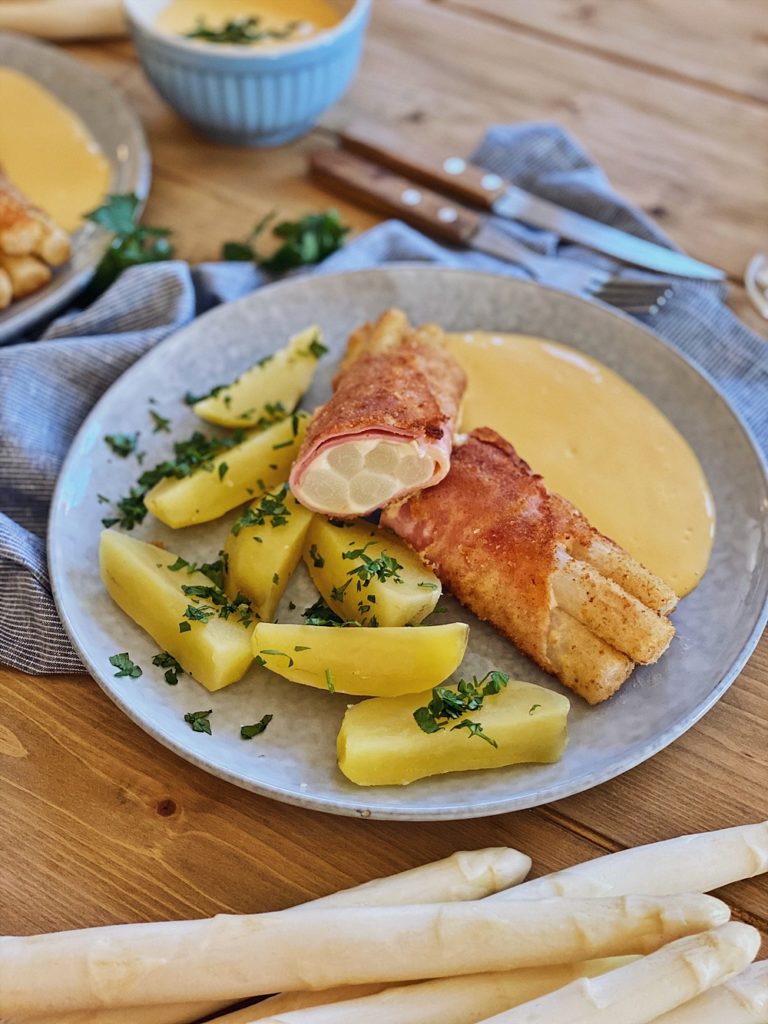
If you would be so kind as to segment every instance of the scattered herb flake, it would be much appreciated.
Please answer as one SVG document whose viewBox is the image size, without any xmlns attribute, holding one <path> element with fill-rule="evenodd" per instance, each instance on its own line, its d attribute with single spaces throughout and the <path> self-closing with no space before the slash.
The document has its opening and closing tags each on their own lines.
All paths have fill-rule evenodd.
<svg viewBox="0 0 768 1024">
<path fill-rule="evenodd" d="M 179 675 L 185 673 L 178 661 L 171 655 L 168 652 L 164 651 L 155 655 L 152 660 L 152 664 L 166 670 L 164 674 L 165 681 L 170 685 L 177 685 Z"/>
<path fill-rule="evenodd" d="M 448 721 L 458 719 L 465 714 L 482 708 L 486 697 L 498 694 L 507 686 L 509 679 L 508 674 L 492 669 L 481 679 L 473 676 L 471 681 L 460 680 L 455 688 L 443 686 L 435 686 L 432 691 L 432 698 L 428 705 L 417 709 L 413 714 L 414 719 L 419 728 L 426 733 L 434 733 L 443 729 Z M 477 736 L 496 746 L 495 742 L 484 734 L 481 727 L 476 723 L 466 720 L 454 727 L 468 728 L 470 737 Z"/>
<path fill-rule="evenodd" d="M 499 744 L 485 733 L 481 724 L 468 719 L 464 719 L 452 727 L 451 731 L 454 731 L 465 728 L 470 732 L 467 738 L 477 737 L 482 739 L 497 749 Z"/>
<path fill-rule="evenodd" d="M 319 552 L 316 545 L 312 544 L 309 550 L 309 554 L 315 568 L 321 569 L 325 566 L 325 561 L 323 557 Z"/>
<path fill-rule="evenodd" d="M 437 590 L 437 584 L 432 583 L 424 581 L 417 583 L 417 587 L 432 590 Z"/>
<path fill-rule="evenodd" d="M 170 420 L 160 415 L 153 409 L 149 409 L 149 414 L 153 422 L 153 433 L 163 432 L 170 433 Z"/>
<path fill-rule="evenodd" d="M 284 652 L 277 650 L 268 649 L 264 649 L 259 652 L 260 655 L 267 655 L 279 657 L 280 656 L 288 658 L 288 668 L 293 667 L 294 661 L 291 656 Z"/>
<path fill-rule="evenodd" d="M 265 714 L 258 722 L 252 725 L 245 725 L 241 726 L 240 733 L 241 738 L 245 740 L 249 740 L 263 733 L 274 717 L 270 714 Z"/>
<path fill-rule="evenodd" d="M 286 482 L 278 492 L 267 492 L 259 499 L 258 503 L 254 503 L 245 510 L 232 526 L 231 533 L 237 536 L 243 528 L 247 528 L 268 525 L 276 527 L 286 524 L 291 513 L 285 502 L 288 492 L 288 486 Z"/>
<path fill-rule="evenodd" d="M 191 623 L 188 621 L 183 621 L 179 623 L 179 633 L 185 633 L 191 631 Z"/>
<path fill-rule="evenodd" d="M 325 676 L 327 689 L 331 693 L 335 693 L 335 686 L 333 674 L 331 669 L 325 669 Z"/>
<path fill-rule="evenodd" d="M 299 352 L 299 355 L 310 357 L 318 360 L 329 351 L 328 347 L 323 344 L 319 332 L 315 332 L 306 350 Z"/>
<path fill-rule="evenodd" d="M 134 452 L 137 447 L 139 432 L 131 434 L 123 433 L 118 433 L 107 435 L 103 438 L 114 454 L 124 459 Z"/>
<path fill-rule="evenodd" d="M 135 194 L 110 194 L 101 206 L 85 215 L 87 219 L 98 224 L 111 233 L 112 237 L 109 247 L 99 263 L 93 278 L 85 293 L 85 299 L 88 303 L 107 289 L 127 267 L 172 259 L 175 250 L 169 239 L 170 229 L 139 225 L 138 220 L 140 200 Z"/>
<path fill-rule="evenodd" d="M 218 477 L 221 482 L 229 469 L 227 462 L 221 462 L 218 467 Z"/>
<path fill-rule="evenodd" d="M 184 721 L 188 723 L 193 731 L 211 735 L 212 733 L 209 717 L 213 712 L 212 708 L 206 711 L 189 712 L 184 715 Z"/>
<path fill-rule="evenodd" d="M 142 675 L 142 669 L 130 659 L 128 652 L 124 652 L 110 656 L 109 661 L 112 666 L 119 670 L 113 674 L 117 678 L 124 677 L 137 678 Z"/>
<path fill-rule="evenodd" d="M 187 392 L 184 397 L 184 403 L 190 406 L 194 405 L 207 399 L 216 397 L 230 385 L 216 385 L 208 392 L 203 394 L 197 395 L 191 392 Z"/>
<path fill-rule="evenodd" d="M 261 17 L 237 17 L 226 20 L 217 28 L 207 25 L 205 17 L 201 16 L 197 20 L 193 29 L 181 34 L 188 38 L 202 40 L 208 43 L 235 45 L 246 45 L 267 40 L 283 40 L 289 37 L 296 29 L 299 23 L 295 21 L 286 22 L 284 28 L 261 28 Z"/>
<path fill-rule="evenodd" d="M 528 712 L 529 716 L 533 715 L 537 710 L 541 708 L 542 704 L 536 704 L 532 705 Z"/>
</svg>

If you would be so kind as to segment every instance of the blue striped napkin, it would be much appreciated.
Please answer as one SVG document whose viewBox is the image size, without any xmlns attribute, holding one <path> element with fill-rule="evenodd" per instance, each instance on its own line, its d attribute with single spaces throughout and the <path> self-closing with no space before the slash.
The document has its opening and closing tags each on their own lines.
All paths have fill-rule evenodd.
<svg viewBox="0 0 768 1024">
<path fill-rule="evenodd" d="M 48 508 L 59 468 L 82 419 L 111 382 L 148 349 L 210 306 L 242 296 L 263 284 L 266 278 L 250 264 L 205 264 L 193 269 L 180 261 L 131 269 L 89 309 L 66 314 L 47 329 L 40 340 L 0 348 L 0 662 L 33 673 L 81 671 L 82 667 L 58 619 L 47 578 L 45 539 Z M 530 124 L 492 127 L 472 159 L 532 192 L 641 237 L 673 246 L 648 218 L 614 193 L 601 171 L 568 135 L 555 125 Z M 742 415 L 763 447 L 768 449 L 768 344 L 750 331 L 723 305 L 723 286 L 682 282 L 676 286 L 675 298 L 648 325 L 707 372 Z M 481 254 L 450 251 L 398 222 L 387 222 L 359 237 L 313 272 L 320 273 L 365 268 L 403 261 L 484 269 L 513 276 L 526 276 L 518 269 Z M 611 262 L 575 245 L 560 245 L 553 235 L 501 221 L 499 226 L 555 260 L 557 253 L 610 266 Z"/>
</svg>

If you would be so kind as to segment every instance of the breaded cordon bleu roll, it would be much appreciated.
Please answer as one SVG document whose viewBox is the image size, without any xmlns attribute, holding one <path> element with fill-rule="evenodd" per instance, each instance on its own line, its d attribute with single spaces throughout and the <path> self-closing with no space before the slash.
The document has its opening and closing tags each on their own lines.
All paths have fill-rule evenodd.
<svg viewBox="0 0 768 1024">
<path fill-rule="evenodd" d="M 611 697 L 627 679 L 636 663 L 651 664 L 663 654 L 675 633 L 668 616 L 678 600 L 672 590 L 619 546 L 595 530 L 572 504 L 550 491 L 509 444 L 492 429 L 472 430 L 465 442 L 454 450 L 450 472 L 440 484 L 387 508 L 380 520 L 416 549 L 458 599 L 477 616 L 492 623 L 543 668 L 592 705 Z"/>
<path fill-rule="evenodd" d="M 466 386 L 466 375 L 444 346 L 444 331 L 434 324 L 413 328 L 404 313 L 395 309 L 386 311 L 375 324 L 364 325 L 353 334 L 334 382 L 332 398 L 316 412 L 288 481 L 292 492 L 303 505 L 314 511 L 338 517 L 364 515 L 414 491 L 436 485 L 448 472 L 460 403 Z"/>
<path fill-rule="evenodd" d="M 0 253 L 9 257 L 37 258 L 50 266 L 59 266 L 68 260 L 71 254 L 71 243 L 68 234 L 46 213 L 35 206 L 9 179 L 0 168 Z"/>
</svg>

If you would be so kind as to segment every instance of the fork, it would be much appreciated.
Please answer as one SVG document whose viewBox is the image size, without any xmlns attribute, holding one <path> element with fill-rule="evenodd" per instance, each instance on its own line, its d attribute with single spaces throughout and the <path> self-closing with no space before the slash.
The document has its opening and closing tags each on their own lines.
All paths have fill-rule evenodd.
<svg viewBox="0 0 768 1024">
<path fill-rule="evenodd" d="M 674 290 L 668 279 L 661 277 L 619 277 L 606 270 L 566 257 L 547 257 L 533 251 L 529 247 L 510 236 L 505 236 L 506 258 L 523 268 L 540 284 L 604 302 L 628 313 L 654 315 L 670 300 Z"/>
<path fill-rule="evenodd" d="M 608 303 L 627 312 L 655 314 L 669 298 L 673 291 L 666 279 L 635 277 L 619 278 L 604 270 L 567 258 L 549 258 L 535 253 L 501 228 L 492 218 L 467 207 L 374 163 L 342 150 L 324 149 L 310 153 L 309 166 L 313 180 L 348 199 L 401 218 L 427 234 L 453 245 L 476 250 L 520 266 L 540 283 Z"/>
</svg>

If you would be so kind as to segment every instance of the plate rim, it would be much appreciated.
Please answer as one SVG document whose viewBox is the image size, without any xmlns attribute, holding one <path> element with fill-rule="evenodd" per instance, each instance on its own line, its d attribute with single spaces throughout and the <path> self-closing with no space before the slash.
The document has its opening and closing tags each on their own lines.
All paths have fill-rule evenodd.
<svg viewBox="0 0 768 1024">
<path fill-rule="evenodd" d="M 37 53 L 41 59 L 58 61 L 60 65 L 74 67 L 80 75 L 91 82 L 94 89 L 111 97 L 112 101 L 121 108 L 127 121 L 131 122 L 133 132 L 137 141 L 135 156 L 137 167 L 131 190 L 139 199 L 139 214 L 143 211 L 150 190 L 152 177 L 152 160 L 146 134 L 140 117 L 129 101 L 123 90 L 100 72 L 51 43 L 13 31 L 3 29 L 0 33 L 0 45 L 8 41 L 23 51 Z M 57 284 L 56 277 L 43 289 L 40 297 L 13 314 L 13 305 L 0 312 L 0 346 L 17 341 L 22 332 L 51 316 L 87 285 L 109 244 L 109 235 L 101 231 L 102 238 L 94 231 L 91 242 L 93 254 L 79 272 Z M 95 137 L 95 133 L 79 109 L 57 96 L 56 98 L 80 117 Z M 24 69 L 23 73 L 46 88 L 33 67 Z M 115 164 L 110 160 L 111 173 L 114 177 Z M 2 64 L 15 70 L 20 70 L 14 65 Z M 79 235 L 83 226 L 73 236 Z"/>
<path fill-rule="evenodd" d="M 247 304 L 257 296 L 270 295 L 283 287 L 315 279 L 397 275 L 399 271 L 491 278 L 515 288 L 529 288 L 569 299 L 630 324 L 653 343 L 661 346 L 705 382 L 738 426 L 762 476 L 763 487 L 768 497 L 768 462 L 753 432 L 707 372 L 659 335 L 627 314 L 605 304 L 545 287 L 535 282 L 486 271 L 409 262 L 399 262 L 377 267 L 306 275 L 285 279 L 265 285 L 235 300 L 215 306 L 171 333 L 141 356 L 108 387 L 80 425 L 62 464 L 51 501 L 46 542 L 50 583 L 57 611 L 68 637 L 93 678 L 105 694 L 141 729 L 185 761 L 206 772 L 249 792 L 307 809 L 349 817 L 379 820 L 421 821 L 467 820 L 523 810 L 546 805 L 592 789 L 622 775 L 653 757 L 681 737 L 708 713 L 735 681 L 754 650 L 768 622 L 768 591 L 756 615 L 754 626 L 734 661 L 708 695 L 694 710 L 632 756 L 622 759 L 620 768 L 608 767 L 597 773 L 589 772 L 589 782 L 584 786 L 585 772 L 549 787 L 546 800 L 521 797 L 502 797 L 478 807 L 461 804 L 443 804 L 440 809 L 421 810 L 386 804 L 370 809 L 362 796 L 359 807 L 337 802 L 334 798 L 313 796 L 246 779 L 179 744 L 161 728 L 134 712 L 129 703 L 106 683 L 106 678 L 80 644 L 68 616 L 58 585 L 58 558 L 54 543 L 55 520 L 70 461 L 74 460 L 76 446 L 117 382 L 138 368 L 143 361 L 198 320 L 218 315 L 233 306 Z"/>
</svg>

